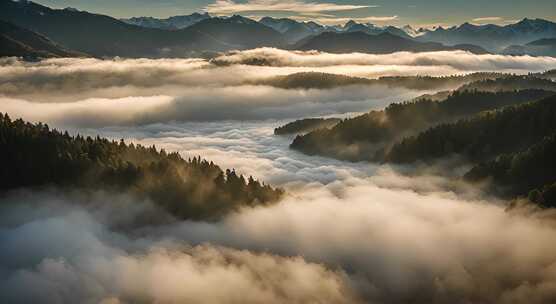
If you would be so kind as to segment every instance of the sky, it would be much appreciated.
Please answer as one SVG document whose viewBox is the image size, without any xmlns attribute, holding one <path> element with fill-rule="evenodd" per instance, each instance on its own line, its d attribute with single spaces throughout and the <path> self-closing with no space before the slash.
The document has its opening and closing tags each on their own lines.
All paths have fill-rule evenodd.
<svg viewBox="0 0 556 304">
<path fill-rule="evenodd" d="M 531 18 L 541 18 L 556 21 L 556 11 L 554 7 L 554 0 L 492 0 L 488 1 L 480 0 L 375 0 L 330 0 L 326 1 L 316 0 L 162 0 L 158 1 L 142 0 L 35 0 L 35 2 L 52 7 L 59 8 L 71 7 L 92 12 L 100 13 L 122 18 L 136 16 L 142 16 L 165 17 L 206 11 L 214 15 L 225 15 L 238 14 L 255 18 L 263 16 L 288 17 L 303 21 L 313 20 L 325 24 L 342 24 L 351 19 L 360 22 L 368 22 L 383 25 L 403 25 L 407 24 L 430 27 L 439 25 L 447 26 L 470 22 L 478 24 L 492 23 L 499 24 L 506 24 L 513 23 L 526 17 Z"/>
</svg>

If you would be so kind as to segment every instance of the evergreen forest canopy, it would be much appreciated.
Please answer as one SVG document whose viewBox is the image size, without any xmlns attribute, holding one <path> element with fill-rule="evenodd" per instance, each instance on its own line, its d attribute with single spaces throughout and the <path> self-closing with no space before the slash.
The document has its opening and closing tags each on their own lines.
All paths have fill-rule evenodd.
<svg viewBox="0 0 556 304">
<path fill-rule="evenodd" d="M 545 207 L 556 207 L 556 151 L 556 95 L 545 99 L 521 105 L 510 106 L 497 110 L 480 113 L 471 118 L 460 120 L 454 123 L 443 124 L 429 129 L 415 136 L 409 137 L 394 145 L 386 155 L 385 161 L 397 163 L 410 163 L 418 161 L 430 162 L 456 154 L 462 156 L 475 165 L 464 177 L 467 181 L 474 182 L 489 180 L 493 182 L 492 191 L 500 195 L 509 197 L 528 196 L 531 201 Z"/>
<path fill-rule="evenodd" d="M 303 119 L 292 122 L 274 129 L 274 134 L 278 135 L 297 134 L 310 132 L 319 129 L 332 127 L 337 124 L 342 120 L 338 118 L 309 118 L 307 119 Z"/>
<path fill-rule="evenodd" d="M 433 163 L 455 155 L 472 164 L 472 168 L 462 177 L 467 181 L 473 183 L 488 181 L 490 186 L 487 191 L 506 198 L 527 197 L 532 202 L 542 207 L 556 207 L 556 165 L 554 156 L 556 152 L 556 92 L 555 83 L 547 79 L 530 75 L 505 77 L 494 80 L 483 80 L 472 83 L 450 93 L 448 97 L 439 101 L 425 97 L 408 102 L 391 104 L 384 111 L 375 111 L 350 119 L 346 119 L 329 129 L 322 128 L 295 138 L 290 147 L 308 154 L 316 154 L 342 159 L 376 161 L 405 164 L 420 162 Z"/>
<path fill-rule="evenodd" d="M 318 154 L 352 161 L 369 160 L 381 160 L 382 154 L 389 146 L 406 136 L 413 135 L 427 128 L 441 123 L 453 121 L 482 111 L 494 109 L 505 106 L 523 103 L 553 95 L 552 91 L 532 89 L 528 90 L 499 92 L 455 91 L 444 100 L 421 99 L 409 102 L 391 104 L 385 110 L 372 112 L 350 119 L 346 119 L 330 129 L 321 129 L 296 137 L 290 147 L 311 155 Z"/>
<path fill-rule="evenodd" d="M 338 87 L 353 85 L 375 85 L 391 87 L 400 87 L 415 90 L 437 90 L 448 89 L 461 86 L 469 83 L 484 80 L 492 80 L 504 77 L 511 77 L 511 75 L 489 72 L 479 72 L 462 75 L 440 76 L 383 76 L 376 79 L 365 78 L 335 74 L 316 72 L 301 72 L 282 76 L 276 76 L 253 82 L 249 84 L 266 85 L 286 89 L 330 89 Z M 264 65 L 273 65 L 269 63 L 265 63 L 262 58 L 261 61 L 251 62 L 242 62 L 243 64 Z M 212 60 L 211 62 L 218 65 L 218 60 Z"/>
<path fill-rule="evenodd" d="M 122 140 L 118 142 L 98 137 L 71 136 L 66 132 L 57 131 L 42 123 L 32 124 L 19 119 L 13 120 L 6 114 L 0 114 L 0 167 L 0 191 L 6 191 L 26 187 L 43 187 L 54 186 L 66 189 L 101 190 L 127 193 L 138 198 L 150 200 L 176 218 L 198 220 L 213 220 L 244 206 L 268 205 L 278 201 L 283 196 L 284 191 L 261 183 L 250 177 L 246 178 L 229 169 L 224 172 L 219 166 L 197 157 L 185 161 L 178 153 L 168 153 L 163 150 L 157 150 L 155 146 L 147 147 L 141 145 L 127 144 Z"/>
</svg>

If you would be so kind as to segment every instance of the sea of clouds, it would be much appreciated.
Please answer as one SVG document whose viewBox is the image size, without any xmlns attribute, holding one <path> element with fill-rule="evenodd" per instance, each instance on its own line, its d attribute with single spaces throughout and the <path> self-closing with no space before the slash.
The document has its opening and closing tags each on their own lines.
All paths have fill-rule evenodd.
<svg viewBox="0 0 556 304">
<path fill-rule="evenodd" d="M 220 303 L 304 303 L 308 302 L 327 303 L 451 303 L 458 302 L 521 303 L 548 303 L 556 294 L 556 247 L 551 240 L 556 236 L 553 216 L 506 211 L 506 202 L 484 198 L 471 187 L 450 191 L 446 179 L 431 176 L 407 177 L 395 167 L 365 163 L 348 163 L 300 154 L 287 149 L 288 138 L 272 136 L 272 129 L 278 122 L 223 122 L 156 124 L 140 127 L 109 127 L 97 129 L 79 129 L 86 134 L 99 134 L 143 144 L 153 144 L 182 153 L 186 157 L 200 154 L 245 174 L 253 174 L 288 190 L 288 195 L 281 203 L 270 207 L 247 208 L 214 222 L 170 221 L 163 225 L 121 229 L 146 209 L 151 214 L 156 214 L 149 202 L 135 202 L 124 195 L 63 193 L 56 190 L 20 191 L 2 198 L 2 225 L 0 230 L 1 276 L 2 295 L 11 302 L 99 302 L 114 303 L 186 301 Z"/>
<path fill-rule="evenodd" d="M 512 57 L 446 52 L 439 54 L 397 54 L 414 58 L 388 63 L 387 56 L 372 62 L 375 55 L 335 55 L 262 49 L 223 56 L 231 63 L 217 65 L 203 60 L 132 60 L 60 59 L 34 63 L 5 60 L 0 67 L 0 111 L 32 120 L 40 120 L 75 133 L 104 136 L 180 152 L 185 158 L 200 155 L 222 166 L 285 188 L 288 193 L 282 202 L 269 207 L 246 208 L 213 222 L 176 221 L 147 201 L 137 201 L 125 194 L 68 192 L 57 189 L 22 189 L 0 196 L 0 303 L 19 303 L 323 303 L 552 303 L 556 298 L 556 226 L 551 212 L 507 211 L 507 202 L 484 196 L 479 189 L 433 174 L 407 175 L 413 168 L 366 163 L 350 163 L 319 157 L 310 157 L 288 149 L 291 137 L 273 136 L 273 128 L 286 122 L 285 117 L 361 111 L 386 105 L 393 98 L 420 93 L 381 89 L 285 90 L 262 86 L 247 86 L 242 83 L 266 72 L 289 74 L 282 67 L 310 70 L 325 67 L 331 70 L 363 65 L 354 75 L 367 69 L 371 78 L 375 65 L 398 64 L 398 73 L 415 73 L 402 67 L 425 67 L 448 71 L 505 70 L 538 71 L 556 67 L 548 58 Z M 262 67 L 240 64 L 242 59 L 262 53 L 273 59 L 273 66 Z M 132 224 L 145 214 L 169 218 L 160 225 L 140 226 Z M 344 105 L 330 108 L 321 105 Z"/>
</svg>

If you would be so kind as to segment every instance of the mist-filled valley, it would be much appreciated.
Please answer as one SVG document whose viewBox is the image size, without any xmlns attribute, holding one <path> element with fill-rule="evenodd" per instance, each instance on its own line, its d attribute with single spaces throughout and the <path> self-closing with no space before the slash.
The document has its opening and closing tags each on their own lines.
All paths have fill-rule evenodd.
<svg viewBox="0 0 556 304">
<path fill-rule="evenodd" d="M 182 49 L 172 49 L 167 56 L 143 56 L 147 49 L 126 48 L 123 57 L 113 56 L 123 45 L 92 46 L 49 25 L 48 30 L 57 39 L 37 38 L 49 48 L 30 57 L 0 57 L 0 303 L 281 303 L 553 303 L 556 299 L 556 92 L 556 57 L 471 51 L 451 45 L 437 51 L 353 52 L 327 52 L 288 45 L 231 45 L 232 36 L 218 32 L 218 25 L 238 16 L 215 21 L 217 25 L 204 24 L 216 18 L 201 14 L 179 19 L 125 19 L 119 30 L 129 34 L 123 41 L 146 45 L 131 34 L 148 34 L 153 44 L 179 37 L 178 33 L 207 38 L 219 49 L 174 57 Z M 37 11 L 18 20 L 33 25 L 78 14 L 70 10 Z M 270 32 L 270 27 L 252 33 L 267 33 L 267 40 L 301 37 L 301 30 Z M 100 52 L 93 57 L 79 48 L 74 51 L 57 43 L 64 40 Z M 317 34 L 350 32 L 345 27 L 319 27 Z M 396 28 L 366 27 L 370 31 L 397 33 Z M 240 19 L 244 31 L 260 24 Z M 232 1 L 220 1 L 222 6 L 241 5 Z M 247 5 L 261 5 L 266 1 L 247 1 Z M 422 37 L 441 35 L 432 29 Z M 428 43 L 412 35 L 413 43 Z M 208 37 L 202 26 L 214 31 Z M 286 1 L 290 6 L 304 1 Z M 507 41 L 522 42 L 517 36 Z"/>
</svg>

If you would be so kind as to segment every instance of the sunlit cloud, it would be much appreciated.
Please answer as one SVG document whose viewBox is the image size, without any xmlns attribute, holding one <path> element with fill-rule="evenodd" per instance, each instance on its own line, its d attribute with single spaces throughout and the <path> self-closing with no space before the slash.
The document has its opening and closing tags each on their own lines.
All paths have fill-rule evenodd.
<svg viewBox="0 0 556 304">
<path fill-rule="evenodd" d="M 225 15 L 250 12 L 282 12 L 305 13 L 313 13 L 330 12 L 355 10 L 364 8 L 379 7 L 376 5 L 343 5 L 332 3 L 327 3 L 307 2 L 296 0 L 250 0 L 245 3 L 241 3 L 231 0 L 217 0 L 217 1 L 206 6 L 204 10 L 212 14 L 219 15 Z"/>
<path fill-rule="evenodd" d="M 273 77 L 303 72 L 317 72 L 369 78 L 418 75 L 442 76 L 484 71 L 492 71 L 524 74 L 556 68 L 556 59 L 549 57 L 509 56 L 485 54 L 477 55 L 461 51 L 410 53 L 404 52 L 380 55 L 359 53 L 335 54 L 313 51 L 292 51 L 268 48 L 229 52 L 209 61 L 202 59 L 125 59 L 109 60 L 87 59 L 51 59 L 38 62 L 26 62 L 11 58 L 0 60 L 0 111 L 29 120 L 51 122 L 66 125 L 96 126 L 103 125 L 131 125 L 170 121 L 208 121 L 281 119 L 360 112 L 383 107 L 391 102 L 407 100 L 428 92 L 374 85 L 343 86 L 327 89 L 284 89 L 267 81 Z M 263 66 L 250 64 L 254 62 L 265 62 Z M 454 89 L 446 86 L 440 90 Z"/>
<path fill-rule="evenodd" d="M 472 19 L 472 21 L 480 23 L 489 22 L 498 22 L 504 19 L 501 17 L 479 17 L 481 18 L 476 18 Z"/>
<path fill-rule="evenodd" d="M 519 20 L 511 19 L 507 19 L 503 17 L 493 16 L 489 17 L 481 17 L 472 19 L 471 22 L 477 24 L 481 25 L 486 24 L 491 24 L 506 25 L 515 23 L 519 22 Z"/>
<path fill-rule="evenodd" d="M 291 19 L 302 21 L 307 21 L 311 20 L 322 24 L 329 25 L 334 25 L 347 23 L 349 21 L 354 21 L 359 23 L 390 22 L 398 20 L 400 18 L 396 15 L 392 16 L 378 16 L 356 17 L 344 17 L 322 16 L 323 17 L 317 16 L 308 16 L 304 15 L 302 16 L 292 16 Z"/>
</svg>

